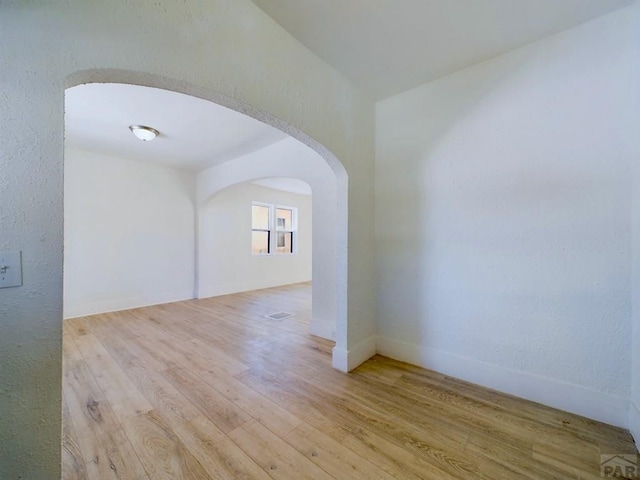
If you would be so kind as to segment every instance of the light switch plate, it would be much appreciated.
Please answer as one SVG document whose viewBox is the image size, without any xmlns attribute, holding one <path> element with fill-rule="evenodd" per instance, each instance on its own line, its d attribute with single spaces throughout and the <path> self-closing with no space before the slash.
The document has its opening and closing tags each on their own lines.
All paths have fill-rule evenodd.
<svg viewBox="0 0 640 480">
<path fill-rule="evenodd" d="M 17 287 L 22 286 L 22 266 L 21 251 L 0 251 L 0 288 Z"/>
</svg>

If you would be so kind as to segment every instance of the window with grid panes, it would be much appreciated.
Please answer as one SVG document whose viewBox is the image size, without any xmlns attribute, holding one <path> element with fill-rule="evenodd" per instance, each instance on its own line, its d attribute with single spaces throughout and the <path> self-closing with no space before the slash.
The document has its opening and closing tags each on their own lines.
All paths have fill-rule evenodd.
<svg viewBox="0 0 640 480">
<path fill-rule="evenodd" d="M 283 254 L 292 254 L 296 253 L 297 215 L 297 209 L 294 207 L 289 207 L 257 202 L 252 202 L 252 253 L 256 255 Z"/>
</svg>

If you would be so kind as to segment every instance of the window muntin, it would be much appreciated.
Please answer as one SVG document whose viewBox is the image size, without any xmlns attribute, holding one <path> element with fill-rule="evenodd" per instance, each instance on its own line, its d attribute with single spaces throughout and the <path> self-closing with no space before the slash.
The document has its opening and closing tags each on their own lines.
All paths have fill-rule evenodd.
<svg viewBox="0 0 640 480">
<path fill-rule="evenodd" d="M 281 254 L 290 254 L 294 253 L 294 227 L 293 223 L 294 213 L 293 209 L 280 207 L 276 209 L 276 253 Z"/>
<path fill-rule="evenodd" d="M 252 253 L 256 255 L 271 254 L 271 213 L 272 207 L 267 205 L 253 203 L 252 206 Z"/>
<path fill-rule="evenodd" d="M 297 230 L 297 208 L 268 204 L 257 202 L 252 202 L 252 254 L 258 255 L 281 254 L 296 254 Z"/>
</svg>

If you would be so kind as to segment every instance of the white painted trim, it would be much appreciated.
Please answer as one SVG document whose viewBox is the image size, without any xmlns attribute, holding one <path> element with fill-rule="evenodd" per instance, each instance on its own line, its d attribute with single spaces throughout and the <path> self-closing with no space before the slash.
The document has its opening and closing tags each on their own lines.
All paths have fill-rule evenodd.
<svg viewBox="0 0 640 480">
<path fill-rule="evenodd" d="M 343 348 L 336 346 L 332 350 L 332 364 L 333 368 L 343 372 L 348 372 L 348 356 L 347 351 Z"/>
<path fill-rule="evenodd" d="M 640 450 L 640 405 L 631 400 L 629 410 L 629 429 L 634 439 L 637 448 Z"/>
<path fill-rule="evenodd" d="M 384 337 L 377 336 L 377 352 L 382 355 L 426 368 L 470 382 L 526 399 L 627 429 L 629 420 L 629 399 L 586 388 L 581 386 L 506 368 L 500 366 L 431 349 Z"/>
<path fill-rule="evenodd" d="M 75 304 L 73 308 L 69 312 L 65 312 L 64 320 L 105 313 L 132 309 L 193 299 L 193 292 L 190 288 L 185 290 L 165 292 L 144 296 L 138 296 L 118 298 L 114 298 L 101 301 Z"/>
<path fill-rule="evenodd" d="M 348 351 L 343 348 L 337 346 L 333 348 L 332 364 L 334 368 L 344 372 L 348 372 L 354 369 L 376 354 L 376 347 L 377 337 L 373 335 L 360 342 Z"/>
</svg>

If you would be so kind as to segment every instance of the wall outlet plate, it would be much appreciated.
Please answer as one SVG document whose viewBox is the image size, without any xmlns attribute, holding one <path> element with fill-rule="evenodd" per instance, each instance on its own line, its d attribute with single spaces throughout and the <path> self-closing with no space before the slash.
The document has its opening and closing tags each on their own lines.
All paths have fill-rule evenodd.
<svg viewBox="0 0 640 480">
<path fill-rule="evenodd" d="M 22 286 L 22 251 L 0 251 L 0 288 L 17 287 Z"/>
</svg>

